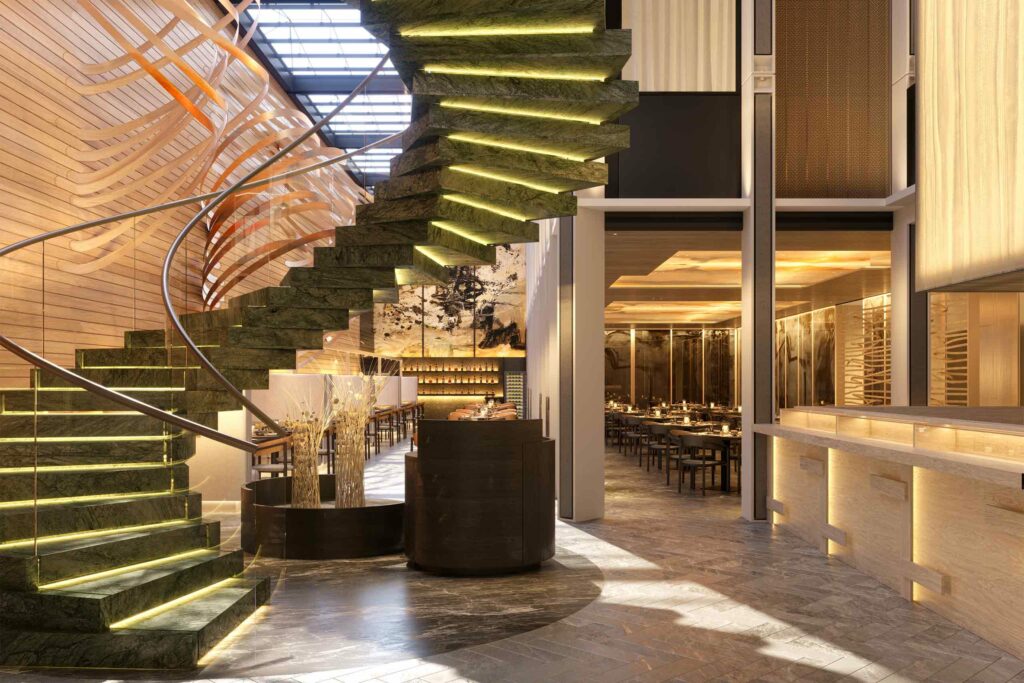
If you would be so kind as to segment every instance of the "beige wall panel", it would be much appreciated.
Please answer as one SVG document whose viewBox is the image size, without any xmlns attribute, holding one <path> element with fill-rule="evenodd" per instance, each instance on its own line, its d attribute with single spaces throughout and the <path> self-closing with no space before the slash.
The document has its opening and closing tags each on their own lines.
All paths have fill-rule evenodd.
<svg viewBox="0 0 1024 683">
<path fill-rule="evenodd" d="M 791 531 L 811 544 L 825 550 L 823 530 L 826 521 L 828 452 L 826 448 L 783 439 L 775 438 L 772 467 L 774 498 L 784 505 L 784 515 L 775 514 L 775 523 Z"/>
<path fill-rule="evenodd" d="M 905 578 L 905 561 L 909 560 L 912 535 L 912 505 L 910 494 L 913 468 L 832 449 L 830 453 L 829 482 L 829 523 L 847 533 L 847 545 L 830 544 L 831 552 L 842 560 L 875 577 L 901 593 L 907 588 Z M 881 478 L 879 484 L 872 483 L 872 476 Z M 905 494 L 902 500 L 898 497 L 900 490 Z"/>
<path fill-rule="evenodd" d="M 736 87 L 736 0 L 624 0 L 622 4 L 623 28 L 633 30 L 633 55 L 623 71 L 623 79 L 639 81 L 642 92 L 734 91 Z"/>
<path fill-rule="evenodd" d="M 950 592 L 943 596 L 919 586 L 915 587 L 915 598 L 923 604 L 1019 657 L 1024 657 L 1024 580 L 1024 525 L 1006 524 L 1004 510 L 1016 510 L 1024 521 L 1024 493 L 1014 490 L 918 468 L 915 472 L 914 503 L 915 530 L 914 545 L 915 563 L 950 576 Z"/>
<path fill-rule="evenodd" d="M 1018 0 L 922 0 L 918 1 L 919 39 L 917 55 L 919 125 L 917 290 L 922 290 L 1021 268 L 1024 263 L 1024 230 L 1020 224 L 1024 208 L 1024 92 L 1019 75 L 1024 69 L 1024 13 Z"/>
</svg>

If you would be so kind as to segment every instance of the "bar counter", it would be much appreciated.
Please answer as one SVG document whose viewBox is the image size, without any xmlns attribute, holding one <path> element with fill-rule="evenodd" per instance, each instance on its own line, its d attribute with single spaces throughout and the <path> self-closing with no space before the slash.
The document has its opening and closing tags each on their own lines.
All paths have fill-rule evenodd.
<svg viewBox="0 0 1024 683">
<path fill-rule="evenodd" d="M 555 441 L 543 437 L 541 420 L 481 421 L 423 420 L 419 421 L 418 451 L 406 455 L 406 553 L 412 567 L 440 574 L 467 575 L 503 574 L 534 568 L 554 556 L 555 492 Z"/>
<path fill-rule="evenodd" d="M 773 437 L 768 506 L 773 523 L 796 534 L 821 550 L 881 580 L 905 597 L 928 607 L 1019 657 L 1024 657 L 1024 445 L 1021 409 L 988 409 L 866 408 L 798 408 L 782 411 L 780 424 L 756 425 L 754 430 Z"/>
</svg>

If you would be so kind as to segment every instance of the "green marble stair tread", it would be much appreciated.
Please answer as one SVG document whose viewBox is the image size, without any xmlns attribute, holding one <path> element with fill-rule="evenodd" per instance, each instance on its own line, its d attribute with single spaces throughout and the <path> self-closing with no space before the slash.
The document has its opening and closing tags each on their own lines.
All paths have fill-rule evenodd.
<svg viewBox="0 0 1024 683">
<path fill-rule="evenodd" d="M 393 41 L 390 54 L 392 63 L 407 82 L 420 66 L 429 71 L 433 67 L 474 72 L 486 71 L 531 74 L 569 80 L 574 76 L 607 79 L 617 75 L 631 56 L 632 39 L 631 31 L 618 29 L 598 32 L 556 35 L 495 35 L 422 37 Z"/>
<path fill-rule="evenodd" d="M 418 254 L 443 255 L 440 260 L 447 265 L 493 265 L 496 261 L 496 252 L 493 246 L 474 241 L 463 235 L 455 233 L 428 223 L 423 223 L 423 231 L 427 238 L 420 240 L 421 244 L 389 245 L 386 251 L 378 246 L 346 245 L 338 247 L 314 247 L 314 264 L 319 267 L 334 268 L 350 267 L 366 259 L 378 259 L 374 254 L 386 253 L 386 257 L 393 262 L 394 267 L 412 267 L 418 264 Z"/>
<path fill-rule="evenodd" d="M 184 388 L 185 369 L 181 368 L 89 368 L 76 371 L 80 376 L 105 386 L 116 389 L 128 388 L 143 389 L 153 388 L 158 389 L 167 389 Z M 33 371 L 31 375 L 32 387 L 59 388 L 66 388 L 74 386 L 67 381 L 55 375 L 40 371 Z"/>
<path fill-rule="evenodd" d="M 249 306 L 241 308 L 226 308 L 181 316 L 182 322 L 188 332 L 234 327 L 258 327 L 321 330 L 338 330 L 347 328 L 349 318 L 348 311 L 343 309 L 301 308 L 286 306 Z"/>
<path fill-rule="evenodd" d="M 500 77 L 488 77 L 418 72 L 414 75 L 412 89 L 414 97 L 413 116 L 414 120 L 426 112 L 431 106 L 442 102 L 483 109 L 508 108 L 561 119 L 575 118 L 604 122 L 616 119 L 635 107 L 639 96 L 637 82 L 616 80 L 604 81 L 568 81 L 547 79 Z"/>
<path fill-rule="evenodd" d="M 535 226 L 531 222 L 500 215 L 492 211 L 467 204 L 465 199 L 451 195 L 423 195 L 414 197 L 385 201 L 368 205 L 359 216 L 360 223 L 370 226 L 398 223 L 397 229 L 407 233 L 411 223 L 425 222 L 439 224 L 454 223 L 466 226 L 477 234 L 504 234 L 526 238 Z M 421 229 L 420 239 L 414 243 L 432 246 L 444 240 L 450 240 L 460 235 L 450 230 L 432 231 Z"/>
<path fill-rule="evenodd" d="M 230 411 L 243 409 L 241 402 L 222 388 L 217 389 L 186 391 L 184 402 L 189 417 L 194 414 L 199 413 Z"/>
<path fill-rule="evenodd" d="M 76 388 L 56 388 L 42 391 L 27 389 L 0 390 L 0 413 L 12 411 L 21 412 L 37 410 L 44 411 L 119 411 L 125 409 L 122 405 L 85 390 Z M 128 396 L 152 406 L 166 410 L 180 410 L 183 406 L 183 391 L 125 391 Z"/>
<path fill-rule="evenodd" d="M 99 574 L 94 580 L 87 576 L 71 580 L 70 585 L 59 583 L 50 588 L 44 585 L 36 592 L 0 592 L 0 621 L 6 626 L 38 628 L 45 630 L 102 631 L 119 622 L 237 575 L 243 571 L 244 552 L 240 550 L 225 552 L 214 549 L 199 549 L 144 563 L 137 570 L 130 567 Z"/>
<path fill-rule="evenodd" d="M 494 177 L 535 189 L 542 189 L 553 193 L 574 191 L 605 184 L 608 176 L 607 165 L 596 162 L 580 162 L 488 145 L 453 140 L 449 138 L 439 138 L 431 143 L 411 149 L 396 156 L 392 161 L 392 173 L 397 176 L 445 166 L 450 166 L 473 173 Z"/>
<path fill-rule="evenodd" d="M 220 583 L 214 591 L 132 624 L 130 628 L 117 629 L 101 633 L 0 629 L 0 664 L 8 666 L 116 669 L 186 670 L 195 668 L 202 657 L 269 599 L 269 579 L 230 579 Z"/>
<path fill-rule="evenodd" d="M 117 529 L 99 535 L 73 536 L 49 540 L 43 539 L 36 545 L 24 544 L 0 549 L 0 589 L 15 590 L 34 590 L 36 586 L 74 578 L 217 545 L 220 538 L 220 523 L 197 520 L 183 520 L 122 530 Z"/>
<path fill-rule="evenodd" d="M 198 367 L 198 363 L 194 358 L 192 353 L 183 347 L 173 347 L 168 349 L 144 348 L 94 349 L 81 350 L 77 352 L 80 369 L 157 367 L 166 366 L 177 368 Z M 219 346 L 206 346 L 200 349 L 204 355 L 219 368 L 240 368 L 249 369 L 287 367 L 287 363 L 294 360 L 294 349 L 276 349 L 228 348 Z"/>
<path fill-rule="evenodd" d="M 399 303 L 399 292 L 397 288 L 393 289 L 385 290 L 375 290 L 374 297 L 375 303 Z"/>
<path fill-rule="evenodd" d="M 322 349 L 322 330 L 278 328 L 229 327 L 198 330 L 190 335 L 194 343 L 201 346 L 213 346 L 239 348 L 267 349 Z M 165 347 L 165 335 L 162 330 L 126 332 L 125 348 Z M 183 347 L 185 343 L 173 336 L 172 347 Z M 356 291 L 360 290 L 334 290 L 339 292 Z M 289 305 L 282 302 L 273 305 Z"/>
<path fill-rule="evenodd" d="M 236 388 L 240 390 L 262 390 L 269 389 L 269 383 L 270 371 L 265 369 L 226 369 L 220 369 L 221 374 Z M 222 384 L 210 373 L 204 370 L 189 371 L 186 381 L 186 385 L 190 391 L 215 391 L 224 389 Z M 190 413 L 186 416 L 190 419 L 196 419 L 195 413 Z"/>
<path fill-rule="evenodd" d="M 18 441 L 0 440 L 0 467 L 75 466 L 133 462 L 142 463 L 177 462 L 187 460 L 195 453 L 195 436 L 190 433 L 180 433 L 166 438 L 111 439 L 105 438 L 66 440 L 62 438 L 44 437 Z"/>
<path fill-rule="evenodd" d="M 36 536 L 43 537 L 189 519 L 198 516 L 201 510 L 201 497 L 199 493 L 174 492 L 168 493 L 64 502 L 41 505 L 35 508 L 31 505 L 0 508 L 0 543 L 25 540 Z"/>
<path fill-rule="evenodd" d="M 46 469 L 9 471 L 0 468 L 0 504 L 36 498 L 44 499 L 125 493 L 151 493 L 188 488 L 189 471 L 185 464 L 165 465 L 161 463 L 156 465 L 142 466 L 135 464 L 116 465 L 73 470 L 50 470 Z"/>
<path fill-rule="evenodd" d="M 342 289 L 299 287 L 267 287 L 233 298 L 228 306 L 235 308 L 247 306 L 301 306 L 307 308 L 343 308 L 351 310 L 368 310 L 372 308 L 372 292 L 368 289 Z"/>
<path fill-rule="evenodd" d="M 440 136 L 455 135 L 463 139 L 534 150 L 540 153 L 568 158 L 579 161 L 587 161 L 611 155 L 629 146 L 630 132 L 627 126 L 609 123 L 598 125 L 581 122 L 510 116 L 498 113 L 473 111 L 437 105 L 433 105 L 407 129 L 402 139 L 403 148 L 408 149 Z M 373 207 L 376 203 L 361 206 Z"/>
<path fill-rule="evenodd" d="M 404 241 L 416 246 L 431 247 L 437 249 L 447 249 L 458 254 L 453 253 L 453 261 L 461 254 L 467 259 L 459 265 L 474 265 L 493 264 L 496 258 L 496 254 L 492 244 L 480 238 L 469 229 L 459 229 L 453 221 L 440 222 L 419 220 L 367 225 L 362 235 L 351 237 L 355 243 L 346 242 L 344 237 L 335 247 L 319 247 L 314 250 L 316 263 L 316 254 L 320 254 L 319 263 L 342 267 L 348 257 L 346 251 L 351 246 L 371 248 L 375 245 L 358 244 L 360 240 L 373 241 L 391 241 L 396 244 Z"/>
<path fill-rule="evenodd" d="M 49 437 L 104 436 L 128 437 L 133 436 L 158 436 L 166 434 L 169 427 L 163 421 L 133 412 L 68 412 L 38 413 L 26 412 L 24 413 L 0 413 L 0 434 L 5 438 L 25 438 L 37 435 Z"/>
<path fill-rule="evenodd" d="M 546 0 L 542 3 L 532 0 L 504 0 L 500 3 L 489 0 L 361 0 L 363 26 L 387 43 L 392 33 L 413 33 L 424 30 L 462 32 L 473 30 L 493 31 L 505 28 L 536 29 L 548 31 L 570 28 L 601 30 L 606 26 L 604 0 Z"/>
<path fill-rule="evenodd" d="M 437 193 L 449 193 L 469 197 L 476 201 L 510 213 L 515 219 L 532 220 L 574 215 L 577 209 L 577 198 L 570 194 L 555 194 L 461 172 L 448 168 L 438 168 L 390 179 L 377 184 L 375 188 L 377 201 L 394 200 Z M 337 244 L 342 236 L 342 230 L 338 229 Z M 355 233 L 348 229 L 346 233 Z"/>
<path fill-rule="evenodd" d="M 332 273 L 330 277 L 321 277 L 317 271 L 310 267 L 292 267 L 284 277 L 281 284 L 288 286 L 351 289 L 383 289 L 395 287 L 397 283 L 394 268 L 358 268 L 342 269 Z"/>
</svg>

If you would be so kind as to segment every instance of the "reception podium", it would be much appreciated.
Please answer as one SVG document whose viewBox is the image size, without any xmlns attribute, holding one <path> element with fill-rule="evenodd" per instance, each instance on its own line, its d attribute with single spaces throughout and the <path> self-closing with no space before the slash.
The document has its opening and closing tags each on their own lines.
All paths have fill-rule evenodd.
<svg viewBox="0 0 1024 683">
<path fill-rule="evenodd" d="M 406 456 L 405 548 L 411 567 L 435 573 L 455 575 L 481 575 L 511 573 L 535 568 L 554 555 L 555 495 L 555 442 L 543 437 L 541 420 L 491 421 L 420 420 L 418 436 L 419 450 Z"/>
</svg>

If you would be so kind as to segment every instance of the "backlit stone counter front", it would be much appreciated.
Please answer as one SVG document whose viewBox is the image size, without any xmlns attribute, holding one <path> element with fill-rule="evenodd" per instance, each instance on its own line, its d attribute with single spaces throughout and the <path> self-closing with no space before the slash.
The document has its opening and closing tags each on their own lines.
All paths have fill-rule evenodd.
<svg viewBox="0 0 1024 683">
<path fill-rule="evenodd" d="M 772 522 L 800 536 L 818 548 L 880 579 L 905 597 L 921 603 L 1020 657 L 1024 655 L 1024 426 L 1020 409 L 830 408 L 799 408 L 782 411 L 780 424 L 754 426 L 756 431 L 773 437 L 769 507 Z"/>
</svg>

